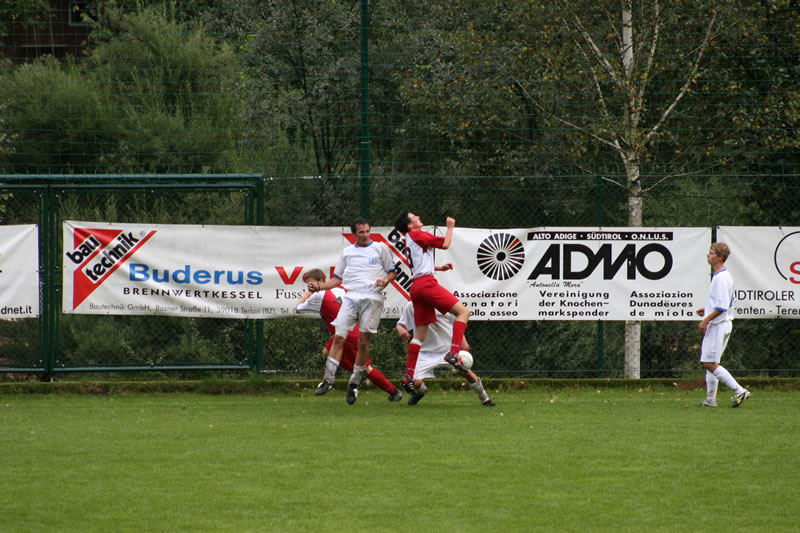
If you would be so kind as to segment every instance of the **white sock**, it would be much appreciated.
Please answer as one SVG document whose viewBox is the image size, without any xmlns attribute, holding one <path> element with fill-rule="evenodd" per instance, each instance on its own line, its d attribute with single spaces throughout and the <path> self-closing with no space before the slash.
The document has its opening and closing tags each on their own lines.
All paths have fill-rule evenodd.
<svg viewBox="0 0 800 533">
<path fill-rule="evenodd" d="M 330 357 L 326 358 L 326 363 L 324 376 L 324 380 L 332 384 L 335 380 L 335 375 L 337 370 L 340 362 Z"/>
<path fill-rule="evenodd" d="M 716 401 L 717 390 L 719 381 L 717 377 L 710 371 L 706 371 L 707 399 Z"/>
<path fill-rule="evenodd" d="M 480 378 L 478 378 L 478 381 L 470 384 L 470 387 L 477 392 L 479 398 L 482 403 L 489 399 L 488 395 L 483 387 L 482 382 Z"/>
<path fill-rule="evenodd" d="M 728 371 L 722 366 L 718 366 L 713 373 L 719 380 L 728 387 L 733 390 L 735 394 L 739 394 L 743 389 Z"/>
<path fill-rule="evenodd" d="M 361 382 L 367 366 L 361 366 L 355 365 L 353 372 L 350 378 L 349 383 L 359 385 Z"/>
</svg>

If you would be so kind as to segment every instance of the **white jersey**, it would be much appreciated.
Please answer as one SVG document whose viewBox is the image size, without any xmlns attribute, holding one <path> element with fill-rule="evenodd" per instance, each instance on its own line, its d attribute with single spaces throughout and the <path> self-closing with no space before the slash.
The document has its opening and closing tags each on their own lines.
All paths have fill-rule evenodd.
<svg viewBox="0 0 800 533">
<path fill-rule="evenodd" d="M 362 247 L 355 244 L 344 249 L 334 269 L 333 275 L 342 280 L 342 285 L 348 288 L 348 297 L 363 296 L 374 298 L 381 298 L 382 287 L 376 285 L 377 280 L 383 278 L 386 274 L 395 270 L 395 265 L 389 248 L 383 243 L 372 241 L 369 245 Z"/>
<path fill-rule="evenodd" d="M 712 274 L 712 279 L 704 310 L 705 314 L 704 316 L 708 316 L 712 311 L 718 310 L 722 313 L 710 322 L 712 324 L 719 324 L 723 322 L 732 321 L 734 317 L 734 312 L 733 307 L 735 299 L 733 278 L 726 268 Z"/>
<path fill-rule="evenodd" d="M 325 293 L 327 291 L 315 291 L 304 303 L 298 303 L 295 310 L 299 313 L 309 313 L 313 312 L 317 313 L 321 313 L 323 305 Z M 345 289 L 340 286 L 327 290 L 332 293 L 334 297 L 340 301 L 346 292 Z"/>
<path fill-rule="evenodd" d="M 432 354 L 441 359 L 441 363 L 446 364 L 443 359 L 443 355 L 450 352 L 452 340 L 453 324 L 455 320 L 455 316 L 449 313 L 443 315 L 438 311 L 436 311 L 437 322 L 428 325 L 427 335 L 420 349 L 420 354 Z M 415 327 L 413 303 L 409 302 L 405 307 L 400 318 L 397 323 L 411 332 Z"/>
<path fill-rule="evenodd" d="M 404 251 L 409 261 L 409 265 L 412 271 L 412 279 L 427 275 L 434 275 L 434 248 L 440 248 L 444 242 L 444 237 L 439 237 L 427 232 L 420 230 L 415 231 L 409 231 L 406 235 L 406 247 Z"/>
</svg>

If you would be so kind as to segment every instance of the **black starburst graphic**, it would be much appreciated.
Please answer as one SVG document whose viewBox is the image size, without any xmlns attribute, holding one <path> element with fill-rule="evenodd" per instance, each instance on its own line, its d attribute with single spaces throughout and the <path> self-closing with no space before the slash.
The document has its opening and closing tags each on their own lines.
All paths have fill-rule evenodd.
<svg viewBox="0 0 800 533">
<path fill-rule="evenodd" d="M 520 271 L 523 265 L 525 257 L 524 248 L 519 239 L 513 235 L 505 233 L 497 233 L 489 236 L 480 244 L 477 254 L 477 262 L 480 269 L 487 277 L 497 280 L 505 280 L 510 278 Z"/>
</svg>

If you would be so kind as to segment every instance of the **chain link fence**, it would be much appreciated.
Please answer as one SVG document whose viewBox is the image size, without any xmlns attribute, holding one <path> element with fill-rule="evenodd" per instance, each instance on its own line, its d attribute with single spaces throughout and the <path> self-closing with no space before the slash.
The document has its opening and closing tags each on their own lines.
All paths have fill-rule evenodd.
<svg viewBox="0 0 800 533">
<path fill-rule="evenodd" d="M 321 349 L 329 334 L 320 321 L 289 317 L 263 321 L 155 316 L 100 316 L 60 314 L 61 263 L 43 261 L 43 288 L 41 318 L 0 320 L 0 370 L 12 373 L 50 373 L 88 371 L 253 370 L 305 378 L 319 375 L 322 364 Z M 2 224 L 36 223 L 56 233 L 41 232 L 43 258 L 49 248 L 62 258 L 60 224 L 63 219 L 172 224 L 255 224 L 260 216 L 264 224 L 277 226 L 345 224 L 359 214 L 363 182 L 358 179 L 325 180 L 320 178 L 259 180 L 254 177 L 115 177 L 109 178 L 24 177 L 0 187 L 3 200 Z M 626 199 L 603 179 L 576 177 L 553 179 L 371 179 L 368 198 L 374 226 L 390 225 L 400 206 L 411 206 L 429 221 L 454 216 L 461 227 L 623 226 Z M 624 322 L 513 322 L 472 320 L 466 333 L 476 357 L 476 372 L 491 377 L 541 377 L 556 378 L 623 377 Z M 645 199 L 659 215 L 645 221 L 648 226 L 774 225 L 774 207 L 779 197 L 791 209 L 800 205 L 800 181 L 776 183 L 773 179 L 748 181 L 733 178 L 671 183 Z M 800 322 L 795 320 L 737 320 L 725 358 L 727 367 L 743 376 L 796 376 L 800 371 Z M 679 377 L 697 372 L 700 339 L 695 322 L 642 322 L 641 377 Z M 394 330 L 394 320 L 385 319 L 373 341 L 372 360 L 391 377 L 400 377 L 404 367 L 406 349 Z M 259 182 L 263 184 L 262 212 L 257 204 Z"/>
</svg>

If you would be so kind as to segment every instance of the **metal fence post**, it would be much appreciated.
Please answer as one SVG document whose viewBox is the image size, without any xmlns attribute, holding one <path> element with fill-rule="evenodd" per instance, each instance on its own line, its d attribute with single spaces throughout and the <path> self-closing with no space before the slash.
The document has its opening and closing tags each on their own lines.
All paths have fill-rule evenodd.
<svg viewBox="0 0 800 533">
<path fill-rule="evenodd" d="M 361 216 L 368 219 L 370 210 L 369 201 L 370 151 L 369 122 L 369 113 L 368 104 L 369 100 L 368 81 L 368 0 L 361 0 L 361 45 L 361 86 L 360 103 L 361 129 L 359 166 L 360 180 L 360 204 Z"/>
<path fill-rule="evenodd" d="M 605 357 L 604 334 L 604 322 L 598 319 L 596 330 L 596 344 L 597 368 L 599 377 L 604 377 L 605 373 Z M 602 226 L 603 222 L 603 184 L 601 175 L 596 175 L 595 180 L 595 220 L 598 227 Z"/>
<path fill-rule="evenodd" d="M 264 347 L 264 319 L 255 321 L 255 370 L 259 372 L 263 371 L 265 366 Z M 264 212 L 265 189 L 265 179 L 262 174 L 256 181 L 256 195 L 255 224 L 260 226 L 264 224 L 265 210 Z"/>
</svg>

